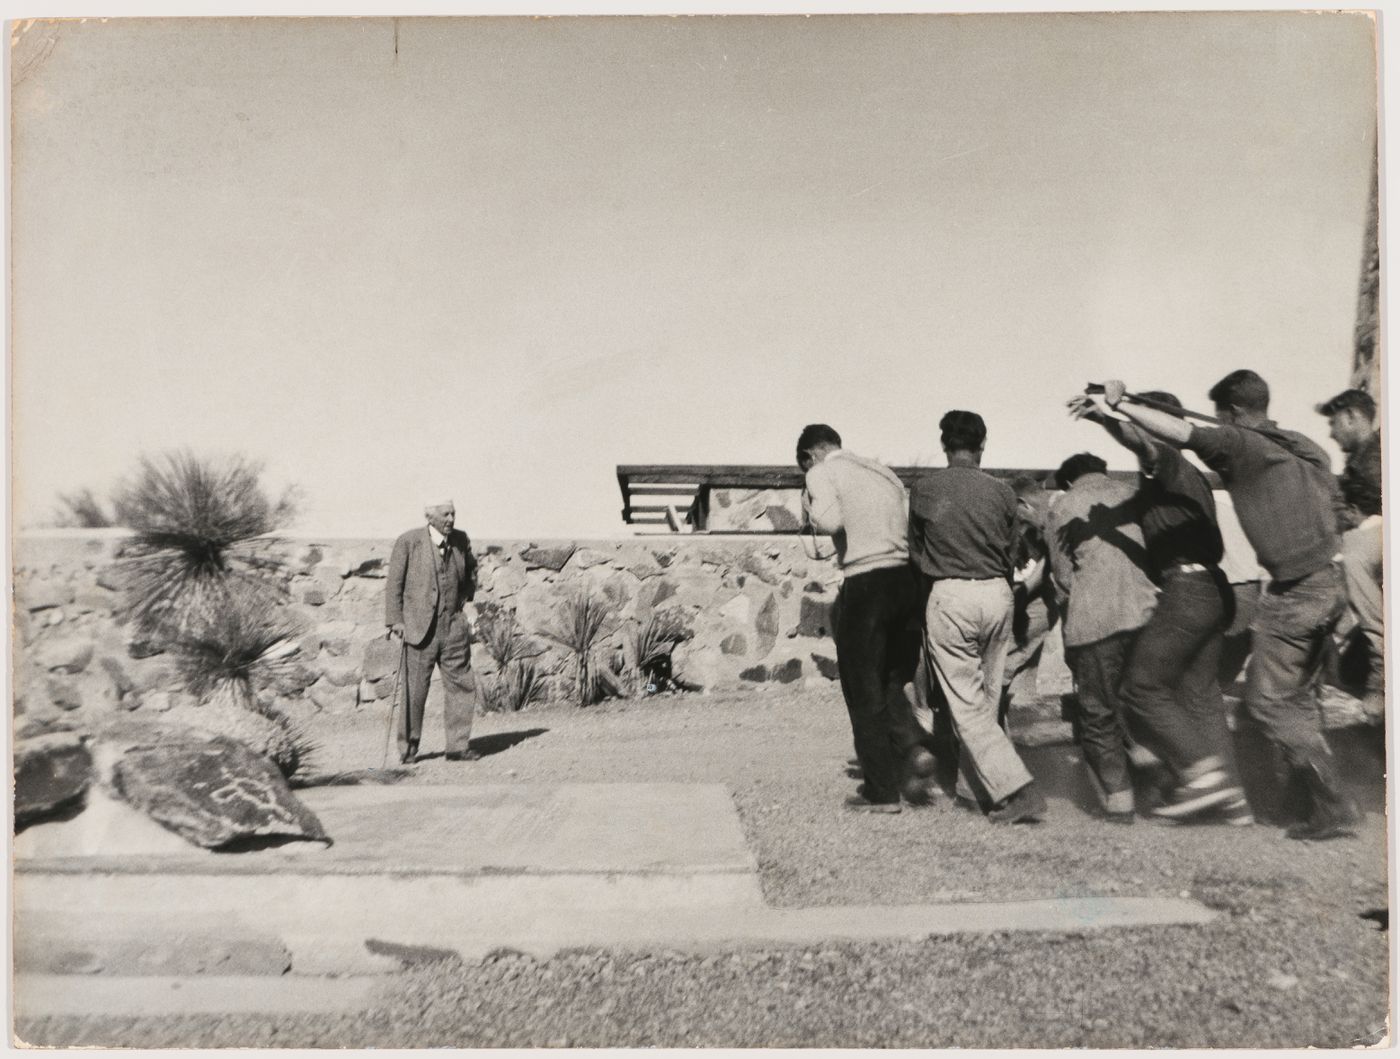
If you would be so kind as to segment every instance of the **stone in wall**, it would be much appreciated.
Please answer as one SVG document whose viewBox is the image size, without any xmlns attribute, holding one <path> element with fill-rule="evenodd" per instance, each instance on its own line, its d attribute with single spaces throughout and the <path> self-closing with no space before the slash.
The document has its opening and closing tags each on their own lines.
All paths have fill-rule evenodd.
<svg viewBox="0 0 1400 1059">
<path fill-rule="evenodd" d="M 770 592 L 757 613 L 754 624 L 756 637 L 755 655 L 760 658 L 766 657 L 772 650 L 776 642 L 779 624 L 778 619 L 779 606 L 774 595 Z"/>
<path fill-rule="evenodd" d="M 89 665 L 94 653 L 94 646 L 92 642 L 74 637 L 50 640 L 39 650 L 39 663 L 48 671 L 70 674 L 80 673 Z"/>
<path fill-rule="evenodd" d="M 798 635 L 819 638 L 830 636 L 832 607 L 830 603 L 814 599 L 804 594 L 801 600 L 801 611 L 798 626 Z"/>
<path fill-rule="evenodd" d="M 317 666 L 321 671 L 322 679 L 337 687 L 345 687 L 359 684 L 362 674 L 361 666 L 355 659 L 331 655 L 318 659 Z"/>
<path fill-rule="evenodd" d="M 836 659 L 813 651 L 810 656 L 820 675 L 828 680 L 839 680 L 839 669 Z"/>
<path fill-rule="evenodd" d="M 713 489 L 711 493 L 707 527 L 710 532 L 739 531 L 774 531 L 789 532 L 797 529 L 801 521 L 800 490 L 776 489 L 759 490 Z"/>
<path fill-rule="evenodd" d="M 367 681 L 376 682 L 386 679 L 392 679 L 400 663 L 402 648 L 399 641 L 382 637 L 369 641 L 364 650 L 362 672 Z"/>
<path fill-rule="evenodd" d="M 589 585 L 613 602 L 618 630 L 635 629 L 658 610 L 677 609 L 693 627 L 696 637 L 676 650 L 675 665 L 679 676 L 708 689 L 752 685 L 740 674 L 762 667 L 764 681 L 798 672 L 792 679 L 828 679 L 817 658 L 832 658 L 829 609 L 840 576 L 833 564 L 806 559 L 799 538 L 725 538 L 708 537 L 567 542 L 559 569 L 528 564 L 520 552 L 559 546 L 560 542 L 475 542 L 482 572 L 478 603 L 496 603 L 514 610 L 527 637 L 553 621 L 566 594 Z M 285 553 L 296 570 L 287 580 L 304 577 L 339 586 L 336 595 L 317 607 L 293 601 L 288 613 L 305 623 L 292 668 L 271 689 L 280 705 L 298 704 L 317 709 L 308 689 L 321 685 L 315 696 L 335 710 L 388 697 L 398 662 L 399 645 L 383 637 L 383 577 L 346 576 L 369 560 L 386 559 L 392 541 L 316 542 L 319 560 L 306 542 L 292 542 Z M 100 668 L 94 661 L 108 655 L 120 659 L 133 689 L 123 694 L 118 680 L 116 702 L 162 703 L 161 694 L 178 694 L 172 660 L 148 654 L 116 616 L 66 603 L 33 612 L 22 610 L 17 620 L 25 658 L 36 664 L 57 641 L 87 641 L 94 649 L 82 675 Z M 18 555 L 17 593 L 23 579 L 40 579 L 72 589 L 76 597 L 95 590 L 106 569 L 101 563 L 89 568 L 90 554 L 78 546 L 43 541 L 27 563 Z M 563 650 L 535 636 L 536 663 L 546 669 L 565 660 Z M 80 675 L 39 669 L 36 703 L 50 710 L 44 680 Z M 1062 668 L 1053 643 L 1047 647 L 1041 682 Z M 479 642 L 474 651 L 475 664 L 484 674 L 493 668 Z M 88 697 L 78 681 L 59 693 L 68 699 Z M 39 621 L 46 613 L 66 613 L 62 624 L 50 628 Z M 628 638 L 621 630 L 609 637 L 608 652 Z"/>
<path fill-rule="evenodd" d="M 358 706 L 358 684 L 339 686 L 323 678 L 310 686 L 306 691 L 306 695 L 320 709 L 330 713 L 347 713 L 352 711 Z"/>
<path fill-rule="evenodd" d="M 614 557 L 604 552 L 588 547 L 581 547 L 574 551 L 567 564 L 569 568 L 584 570 L 601 564 L 610 562 Z"/>
<path fill-rule="evenodd" d="M 563 569 L 575 550 L 574 543 L 566 543 L 553 546 L 540 546 L 531 544 L 519 553 L 525 561 L 528 569 L 546 569 L 557 572 Z"/>
</svg>

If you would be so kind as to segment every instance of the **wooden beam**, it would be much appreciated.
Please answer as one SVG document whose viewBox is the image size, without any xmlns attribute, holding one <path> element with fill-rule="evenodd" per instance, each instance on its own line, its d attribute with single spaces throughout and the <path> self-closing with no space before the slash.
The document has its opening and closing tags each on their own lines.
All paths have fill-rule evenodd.
<svg viewBox="0 0 1400 1059">
<path fill-rule="evenodd" d="M 624 491 L 639 485 L 684 484 L 702 487 L 741 489 L 800 489 L 804 483 L 802 473 L 794 465 L 618 465 L 617 472 L 620 483 L 625 481 Z M 1042 481 L 1054 474 L 1054 468 L 1009 468 L 985 467 L 985 471 L 994 477 L 1005 480 L 1023 476 Z M 908 486 L 941 468 L 922 466 L 895 466 L 890 469 Z M 1115 480 L 1134 481 L 1137 471 L 1110 470 L 1107 475 Z M 1212 472 L 1206 474 L 1212 488 L 1222 488 L 1218 477 Z"/>
</svg>

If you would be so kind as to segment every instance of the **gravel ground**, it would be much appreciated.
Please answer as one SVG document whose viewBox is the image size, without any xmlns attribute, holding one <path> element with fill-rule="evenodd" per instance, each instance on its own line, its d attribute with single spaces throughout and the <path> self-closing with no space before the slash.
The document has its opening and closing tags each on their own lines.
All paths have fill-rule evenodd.
<svg viewBox="0 0 1400 1059">
<path fill-rule="evenodd" d="M 680 697 L 578 710 L 552 708 L 481 718 L 476 732 L 484 760 L 462 765 L 431 756 L 399 782 L 721 782 L 732 790 L 771 905 L 877 904 L 1091 895 L 1189 894 L 1226 913 L 1216 924 L 1063 935 L 1007 934 L 742 952 L 727 957 L 568 951 L 544 962 L 507 952 L 478 963 L 443 963 L 408 971 L 386 992 L 382 1007 L 355 1017 L 34 1020 L 17 1028 L 25 1041 L 130 1046 L 1002 1046 L 1345 1046 L 1374 1042 L 1385 1031 L 1389 936 L 1363 914 L 1388 906 L 1384 817 L 1373 811 L 1358 838 L 1314 845 L 1287 842 L 1275 828 L 1109 826 L 1084 811 L 1088 793 L 1067 746 L 1028 751 L 1029 767 L 1050 782 L 1051 812 L 1042 825 L 1000 829 L 945 802 L 893 816 L 849 814 L 839 804 L 854 784 L 843 775 L 851 738 L 838 693 L 779 690 L 739 696 Z M 331 773 L 380 764 L 383 716 L 318 717 L 319 768 Z M 442 739 L 431 727 L 424 737 L 430 752 Z"/>
</svg>

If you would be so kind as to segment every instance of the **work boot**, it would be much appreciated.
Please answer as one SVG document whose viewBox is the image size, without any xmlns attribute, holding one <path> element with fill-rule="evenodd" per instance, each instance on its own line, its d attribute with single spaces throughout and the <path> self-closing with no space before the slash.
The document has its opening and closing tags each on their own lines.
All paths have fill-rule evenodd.
<svg viewBox="0 0 1400 1059">
<path fill-rule="evenodd" d="M 1356 825 L 1361 821 L 1361 813 L 1345 792 L 1330 760 L 1313 759 L 1301 771 L 1312 797 L 1313 809 L 1306 822 L 1289 828 L 1286 832 L 1286 838 L 1303 841 L 1322 841 L 1354 834 Z"/>
<path fill-rule="evenodd" d="M 1047 805 L 1044 797 L 1031 781 L 1022 787 L 1004 801 L 1000 806 L 989 811 L 988 818 L 995 824 L 1008 824 L 1038 822 L 1045 814 Z"/>
</svg>

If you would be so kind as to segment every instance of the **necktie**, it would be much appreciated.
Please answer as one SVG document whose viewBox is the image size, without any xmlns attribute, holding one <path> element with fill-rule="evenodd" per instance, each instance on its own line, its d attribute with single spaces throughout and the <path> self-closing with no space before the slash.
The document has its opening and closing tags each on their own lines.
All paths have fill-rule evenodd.
<svg viewBox="0 0 1400 1059">
<path fill-rule="evenodd" d="M 441 557 L 441 564 L 445 567 L 449 563 L 450 549 L 450 545 L 448 540 L 444 539 L 440 545 Z"/>
</svg>

